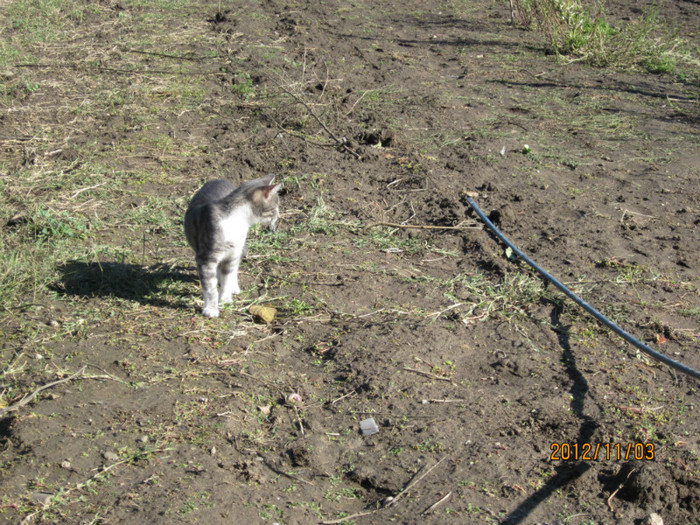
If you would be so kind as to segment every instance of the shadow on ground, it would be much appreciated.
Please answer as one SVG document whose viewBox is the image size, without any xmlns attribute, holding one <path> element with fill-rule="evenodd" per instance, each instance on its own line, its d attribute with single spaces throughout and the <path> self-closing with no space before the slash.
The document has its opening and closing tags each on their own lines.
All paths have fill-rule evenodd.
<svg viewBox="0 0 700 525">
<path fill-rule="evenodd" d="M 589 389 L 588 382 L 578 367 L 569 339 L 569 327 L 564 325 L 561 320 L 563 308 L 562 303 L 555 303 L 551 315 L 551 325 L 556 332 L 562 351 L 562 361 L 565 365 L 565 370 L 571 381 L 571 410 L 581 422 L 578 437 L 572 442 L 579 443 L 593 443 L 593 436 L 599 425 L 593 418 L 585 413 L 584 406 Z M 503 522 L 503 524 L 512 525 L 523 523 L 533 510 L 540 504 L 552 496 L 555 491 L 560 490 L 580 477 L 590 469 L 590 463 L 578 462 L 564 462 L 556 467 L 554 475 L 537 491 L 519 504 L 517 508 L 510 513 Z"/>
<path fill-rule="evenodd" d="M 197 276 L 183 268 L 160 264 L 149 266 L 111 262 L 90 262 L 70 261 L 59 267 L 61 278 L 54 291 L 68 296 L 91 297 L 105 297 L 109 296 L 136 301 L 143 304 L 175 308 L 180 307 L 193 296 L 189 291 L 181 291 L 177 283 L 197 282 Z"/>
</svg>

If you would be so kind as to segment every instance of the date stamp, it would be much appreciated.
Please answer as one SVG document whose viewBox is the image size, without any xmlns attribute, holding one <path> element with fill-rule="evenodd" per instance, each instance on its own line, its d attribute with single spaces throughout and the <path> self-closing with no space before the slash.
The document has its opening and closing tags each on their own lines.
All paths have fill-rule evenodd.
<svg viewBox="0 0 700 525">
<path fill-rule="evenodd" d="M 629 443 L 625 444 L 617 443 L 601 443 L 597 444 L 585 443 L 572 443 L 563 442 L 550 444 L 551 453 L 549 457 L 550 461 L 609 461 L 636 460 L 653 461 L 655 458 L 655 447 L 653 443 Z"/>
</svg>

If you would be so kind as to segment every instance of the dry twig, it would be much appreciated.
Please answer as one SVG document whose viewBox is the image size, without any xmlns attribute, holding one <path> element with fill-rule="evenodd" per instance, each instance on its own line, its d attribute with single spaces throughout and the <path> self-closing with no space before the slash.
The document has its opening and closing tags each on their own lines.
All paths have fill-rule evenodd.
<svg viewBox="0 0 700 525">
<path fill-rule="evenodd" d="M 378 510 L 373 510 L 375 511 L 370 511 L 362 512 L 351 515 L 346 516 L 335 520 L 330 520 L 319 522 L 323 525 L 334 525 L 338 524 L 360 517 L 372 514 Z"/>
<path fill-rule="evenodd" d="M 359 154 L 348 147 L 346 141 L 340 138 L 334 133 L 328 127 L 313 110 L 305 100 L 298 95 L 294 93 L 278 82 L 273 79 L 272 81 L 283 91 L 288 95 L 294 99 L 297 103 L 301 104 L 323 129 L 336 143 L 336 144 L 359 160 Z"/>
<path fill-rule="evenodd" d="M 452 494 L 451 490 L 450 492 L 443 497 L 435 503 L 422 512 L 422 516 L 428 514 L 434 510 L 440 505 L 449 499 Z"/>
<path fill-rule="evenodd" d="M 0 409 L 0 413 L 5 413 L 18 410 L 29 403 L 42 391 L 57 385 L 68 382 L 83 374 L 88 365 L 85 365 L 76 372 L 70 376 L 44 385 L 38 388 L 30 394 L 26 395 L 21 399 L 15 403 L 7 407 Z"/>
<path fill-rule="evenodd" d="M 409 224 L 402 224 L 386 222 L 375 222 L 364 226 L 364 230 L 366 230 L 374 227 L 383 226 L 406 229 L 418 229 L 441 230 L 453 230 L 476 229 L 482 228 L 474 221 L 469 221 L 469 224 L 463 224 L 468 221 L 464 221 L 454 226 L 419 225 Z"/>
<path fill-rule="evenodd" d="M 445 455 L 434 465 L 428 469 L 418 477 L 414 476 L 399 494 L 388 502 L 385 506 L 388 507 L 395 505 L 398 500 L 404 496 L 414 487 L 443 462 L 449 456 Z"/>
<path fill-rule="evenodd" d="M 72 492 L 78 490 L 78 491 L 90 485 L 90 483 L 103 476 L 108 472 L 117 467 L 126 463 L 129 463 L 144 456 L 161 452 L 167 451 L 172 449 L 165 447 L 167 448 L 159 448 L 149 451 L 142 451 L 135 454 L 126 459 L 118 461 L 101 469 L 95 474 L 90 477 L 86 480 L 75 485 L 63 491 L 55 496 L 57 498 L 65 498 Z M 39 512 L 45 510 L 46 506 L 28 515 L 22 520 L 21 525 L 29 524 Z M 51 499 L 47 505 L 56 504 L 62 501 Z"/>
<path fill-rule="evenodd" d="M 620 484 L 616 490 L 612 492 L 612 493 L 607 500 L 607 504 L 611 511 L 614 512 L 615 510 L 612 504 L 612 501 L 618 492 L 623 488 L 625 484 L 636 470 L 632 469 L 629 473 L 625 479 L 625 481 Z"/>
<path fill-rule="evenodd" d="M 84 365 L 75 373 L 65 378 L 48 383 L 38 388 L 30 394 L 26 395 L 18 401 L 7 407 L 0 408 L 0 415 L 6 413 L 16 411 L 28 404 L 40 393 L 45 390 L 58 385 L 69 382 L 75 379 L 108 379 L 127 384 L 126 382 L 110 374 L 106 373 L 103 375 L 89 375 L 91 376 L 82 375 L 88 366 L 95 366 L 93 365 Z M 94 367 L 103 371 L 100 367 Z"/>
<path fill-rule="evenodd" d="M 271 470 L 277 474 L 281 475 L 289 479 L 303 483 L 312 486 L 317 486 L 312 482 L 308 481 L 301 478 L 288 473 L 276 467 L 275 465 L 265 458 L 263 458 L 263 463 Z"/>
<path fill-rule="evenodd" d="M 395 505 L 398 501 L 427 476 L 445 460 L 448 456 L 446 455 L 437 462 L 436 464 L 429 468 L 419 475 L 417 474 L 408 482 L 395 498 L 387 498 L 383 507 L 370 511 L 358 513 L 334 520 L 321 521 L 321 525 L 335 525 L 360 517 L 373 514 L 391 506 Z M 426 510 L 424 514 L 428 512 L 442 503 L 451 495 L 451 492 Z"/>
<path fill-rule="evenodd" d="M 453 381 L 449 378 L 438 376 L 434 374 L 427 372 L 408 367 L 404 367 L 403 370 L 419 374 L 428 377 L 432 379 L 440 380 L 449 382 Z"/>
</svg>

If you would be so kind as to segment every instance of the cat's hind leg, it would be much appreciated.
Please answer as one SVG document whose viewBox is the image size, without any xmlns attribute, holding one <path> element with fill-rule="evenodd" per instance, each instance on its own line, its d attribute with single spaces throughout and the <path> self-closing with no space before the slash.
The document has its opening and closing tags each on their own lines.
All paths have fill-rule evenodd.
<svg viewBox="0 0 700 525">
<path fill-rule="evenodd" d="M 240 253 L 237 257 L 234 255 L 226 258 L 220 262 L 217 268 L 217 273 L 220 287 L 219 292 L 219 304 L 231 302 L 233 294 L 239 294 L 241 290 L 238 283 L 238 271 L 241 257 Z"/>
<path fill-rule="evenodd" d="M 217 266 L 216 261 L 206 260 L 197 260 L 198 271 L 203 290 L 203 296 L 204 304 L 202 314 L 206 317 L 218 317 L 219 313 L 218 302 L 217 279 Z"/>
</svg>

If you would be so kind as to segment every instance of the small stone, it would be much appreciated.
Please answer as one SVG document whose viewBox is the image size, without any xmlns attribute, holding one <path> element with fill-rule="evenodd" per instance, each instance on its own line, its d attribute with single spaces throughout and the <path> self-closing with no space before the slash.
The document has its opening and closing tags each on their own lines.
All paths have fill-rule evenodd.
<svg viewBox="0 0 700 525">
<path fill-rule="evenodd" d="M 378 433 L 379 429 L 374 419 L 372 417 L 367 419 L 360 422 L 360 427 L 361 433 L 365 436 L 369 436 Z"/>
<path fill-rule="evenodd" d="M 303 403 L 303 400 L 301 396 L 297 393 L 290 393 L 287 398 L 287 402 L 291 404 L 296 405 Z"/>
<path fill-rule="evenodd" d="M 71 468 L 71 462 L 67 460 L 64 460 L 61 464 L 61 468 L 68 470 L 72 469 Z"/>
<path fill-rule="evenodd" d="M 274 307 L 269 306 L 257 305 L 253 305 L 248 308 L 249 313 L 253 316 L 255 321 L 266 324 L 270 324 L 274 319 L 276 315 L 277 311 Z"/>
<path fill-rule="evenodd" d="M 655 513 L 651 513 L 641 521 L 642 525 L 663 525 L 663 520 L 659 514 Z"/>
<path fill-rule="evenodd" d="M 137 439 L 138 442 L 143 443 L 148 443 L 149 439 L 150 438 L 146 435 L 143 435 Z"/>
<path fill-rule="evenodd" d="M 115 462 L 119 461 L 119 457 L 117 454 L 107 451 L 109 452 L 104 452 L 102 455 L 104 459 L 110 462 Z"/>
</svg>

